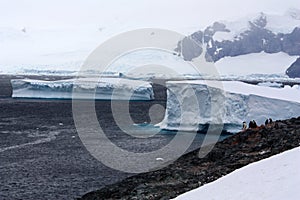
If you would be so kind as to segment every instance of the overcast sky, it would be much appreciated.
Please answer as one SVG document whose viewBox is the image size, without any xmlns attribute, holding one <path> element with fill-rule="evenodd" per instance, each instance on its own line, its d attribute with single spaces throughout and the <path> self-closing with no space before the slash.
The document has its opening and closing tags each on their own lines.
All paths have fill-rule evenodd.
<svg viewBox="0 0 300 200">
<path fill-rule="evenodd" d="M 115 26 L 126 25 L 130 28 L 153 27 L 175 29 L 185 29 L 191 27 L 203 27 L 217 20 L 232 20 L 246 15 L 263 11 L 268 13 L 283 14 L 289 7 L 300 8 L 300 0 L 229 0 L 225 1 L 217 0 L 209 0 L 205 1 L 199 0 L 42 0 L 0 0 L 0 27 L 13 27 L 56 28 L 93 25 L 105 28 L 111 28 Z"/>
</svg>

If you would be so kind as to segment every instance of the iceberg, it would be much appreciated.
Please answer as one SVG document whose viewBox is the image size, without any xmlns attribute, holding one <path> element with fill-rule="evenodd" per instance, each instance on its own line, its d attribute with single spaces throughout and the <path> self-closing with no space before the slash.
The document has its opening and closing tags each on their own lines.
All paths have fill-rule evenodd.
<svg viewBox="0 0 300 200">
<path fill-rule="evenodd" d="M 73 95 L 73 91 L 76 91 L 76 99 L 89 99 L 106 100 L 150 100 L 154 99 L 154 94 L 152 86 L 150 82 L 143 81 L 137 80 L 132 80 L 120 78 L 80 78 L 78 79 L 70 79 L 64 80 L 50 81 L 27 79 L 15 79 L 11 80 L 13 90 L 12 97 L 15 98 L 30 98 L 53 99 L 72 99 Z"/>
<path fill-rule="evenodd" d="M 273 88 L 247 84 L 242 82 L 234 81 L 213 81 L 196 80 L 192 81 L 171 81 L 167 82 L 167 105 L 164 120 L 157 125 L 162 129 L 170 130 L 193 131 L 202 131 L 211 124 L 224 125 L 225 130 L 234 132 L 241 130 L 242 122 L 244 121 L 248 122 L 252 120 L 256 121 L 258 125 L 264 124 L 265 120 L 269 118 L 276 120 L 285 119 L 293 117 L 298 117 L 300 114 L 300 91 L 295 87 Z M 194 99 L 192 95 L 196 96 Z"/>
</svg>

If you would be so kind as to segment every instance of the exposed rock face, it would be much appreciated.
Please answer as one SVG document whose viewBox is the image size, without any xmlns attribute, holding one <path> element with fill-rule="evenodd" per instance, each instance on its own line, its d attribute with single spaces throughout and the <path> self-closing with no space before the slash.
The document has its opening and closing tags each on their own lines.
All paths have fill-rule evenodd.
<svg viewBox="0 0 300 200">
<path fill-rule="evenodd" d="M 112 199 L 168 199 L 173 198 L 181 194 L 215 180 L 231 172 L 248 164 L 271 156 L 296 147 L 300 146 L 300 117 L 288 120 L 278 121 L 273 124 L 269 127 L 262 127 L 255 129 L 249 129 L 244 132 L 239 133 L 216 144 L 213 150 L 201 160 L 198 156 L 199 151 L 195 151 L 185 155 L 166 168 L 156 171 L 142 174 L 128 178 L 121 182 L 103 188 L 97 191 L 86 194 L 81 199 L 89 200 Z"/>
<path fill-rule="evenodd" d="M 202 35 L 202 32 L 198 32 L 193 35 L 186 37 L 181 41 L 179 41 L 176 49 L 174 50 L 180 54 L 181 56 L 181 53 L 184 59 L 184 60 L 189 61 L 201 55 L 203 51 L 202 46 L 202 41 L 203 40 L 198 40 L 199 37 L 201 39 Z"/>
<path fill-rule="evenodd" d="M 288 53 L 290 55 L 300 55 L 300 28 L 298 27 L 296 27 L 293 31 L 293 32 L 289 34 L 283 35 L 282 47 L 282 51 Z"/>
<path fill-rule="evenodd" d="M 300 57 L 287 69 L 286 73 L 289 77 L 294 78 L 300 78 Z"/>
<path fill-rule="evenodd" d="M 207 55 L 208 58 L 215 62 L 227 56 L 237 56 L 252 53 L 258 53 L 263 51 L 267 53 L 273 53 L 284 52 L 290 55 L 300 55 L 300 27 L 298 26 L 294 27 L 293 31 L 289 33 L 281 33 L 275 32 L 267 26 L 268 24 L 268 14 L 260 13 L 258 17 L 251 20 L 245 23 L 245 27 L 235 30 L 231 26 L 231 30 L 226 23 L 216 22 L 211 26 L 207 27 L 204 31 L 198 31 L 190 36 L 198 42 L 202 42 L 206 45 Z M 195 46 L 190 46 L 187 43 L 182 54 L 186 60 L 191 60 L 199 56 L 200 50 L 195 49 Z M 217 40 L 213 37 L 219 32 L 224 33 L 228 33 L 234 35 L 234 38 L 228 39 Z M 290 15 L 292 20 L 299 20 L 299 25 L 300 23 L 297 13 L 293 12 Z M 196 51 L 191 52 L 192 48 Z"/>
</svg>

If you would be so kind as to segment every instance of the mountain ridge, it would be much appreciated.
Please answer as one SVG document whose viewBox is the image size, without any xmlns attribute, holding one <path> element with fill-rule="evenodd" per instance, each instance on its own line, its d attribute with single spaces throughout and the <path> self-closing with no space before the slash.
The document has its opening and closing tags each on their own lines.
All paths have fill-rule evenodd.
<svg viewBox="0 0 300 200">
<path fill-rule="evenodd" d="M 263 52 L 271 54 L 283 52 L 291 56 L 300 56 L 300 10 L 296 9 L 290 9 L 283 15 L 271 15 L 261 12 L 253 16 L 244 17 L 237 21 L 230 22 L 224 21 L 215 22 L 203 30 L 195 32 L 178 43 L 176 50 L 181 52 L 185 60 L 189 61 L 201 55 L 204 47 L 206 51 L 206 60 L 212 62 L 216 62 L 226 57 L 232 57 Z M 199 45 L 192 44 L 191 40 Z M 300 77 L 298 74 L 296 77 Z M 294 75 L 290 77 L 295 77 Z"/>
</svg>

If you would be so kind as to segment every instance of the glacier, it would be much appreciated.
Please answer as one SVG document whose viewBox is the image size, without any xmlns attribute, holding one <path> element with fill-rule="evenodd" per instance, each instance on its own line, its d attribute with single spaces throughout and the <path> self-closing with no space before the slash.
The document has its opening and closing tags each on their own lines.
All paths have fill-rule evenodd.
<svg viewBox="0 0 300 200">
<path fill-rule="evenodd" d="M 150 82 L 143 81 L 137 80 L 132 80 L 120 78 L 105 78 L 100 78 L 102 79 L 94 78 L 88 78 L 70 79 L 64 80 L 50 81 L 27 79 L 12 79 L 11 82 L 13 90 L 12 97 L 15 98 L 30 98 L 53 99 L 72 99 L 73 95 L 73 91 L 76 91 L 76 99 L 91 99 L 91 93 L 93 98 L 99 100 L 150 100 L 154 99 L 154 94 L 152 86 Z"/>
<path fill-rule="evenodd" d="M 241 130 L 243 120 L 248 122 L 255 119 L 258 125 L 264 124 L 265 120 L 269 118 L 276 120 L 285 119 L 293 117 L 298 117 L 300 114 L 300 92 L 297 87 L 293 87 L 275 88 L 252 85 L 236 81 L 219 81 L 190 80 L 186 81 L 171 81 L 167 82 L 167 103 L 164 120 L 157 125 L 162 129 L 170 130 L 193 131 L 204 131 L 209 124 L 224 125 L 224 129 L 231 132 L 236 132 Z"/>
</svg>

